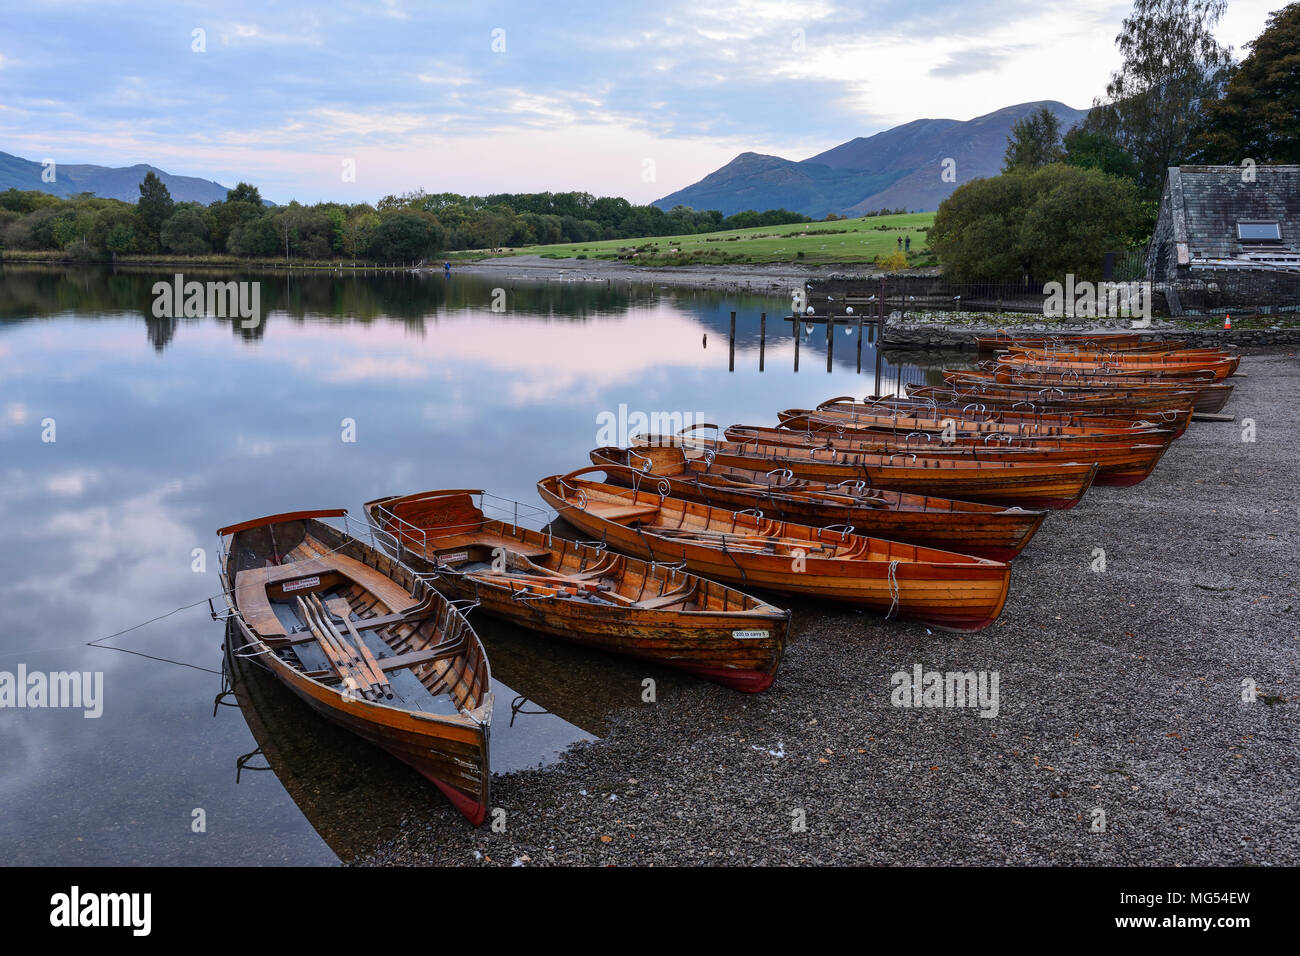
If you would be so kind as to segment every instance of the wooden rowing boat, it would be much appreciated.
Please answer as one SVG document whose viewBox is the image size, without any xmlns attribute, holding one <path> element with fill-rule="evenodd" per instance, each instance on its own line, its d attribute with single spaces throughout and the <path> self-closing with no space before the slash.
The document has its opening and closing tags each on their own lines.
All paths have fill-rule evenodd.
<svg viewBox="0 0 1300 956">
<path fill-rule="evenodd" d="M 680 445 L 690 455 L 725 466 L 761 472 L 784 469 L 796 477 L 835 484 L 846 481 L 864 481 L 870 487 L 973 501 L 1031 508 L 1066 509 L 1074 507 L 1093 482 L 1098 466 L 1091 462 L 1052 463 L 992 462 L 920 458 L 913 454 L 882 455 L 823 449 L 809 449 L 762 443 L 741 443 L 654 436 L 635 436 L 631 443 L 637 447 Z"/>
<path fill-rule="evenodd" d="M 919 620 L 940 628 L 973 632 L 991 624 L 1003 609 L 1009 585 L 1009 564 L 981 558 L 855 534 L 848 529 L 815 528 L 577 477 L 617 466 L 602 465 L 542 479 L 537 486 L 543 500 L 580 531 L 625 552 L 656 561 L 680 561 L 697 574 L 757 588 L 836 601 Z"/>
<path fill-rule="evenodd" d="M 1011 356 L 999 360 L 996 370 L 1010 374 L 1029 373 L 1076 373 L 1082 376 L 1111 376 L 1116 377 L 1139 376 L 1165 378 L 1196 378 L 1210 372 L 1215 381 L 1221 381 L 1235 372 L 1239 359 L 1222 359 L 1203 362 L 1169 363 L 1105 363 L 1034 360 L 1021 360 Z"/>
<path fill-rule="evenodd" d="M 1234 357 L 1229 353 L 1219 348 L 1188 348 L 1176 343 L 1145 343 L 1139 347 L 1123 350 L 1113 350 L 1098 348 L 1012 346 L 998 353 L 1000 357 L 1012 356 L 1036 359 L 1099 362 L 1125 362 L 1156 358 L 1171 361 L 1217 359 Z"/>
<path fill-rule="evenodd" d="M 656 447 L 633 449 L 602 447 L 589 453 L 593 464 L 619 466 L 606 471 L 609 482 L 629 486 L 635 478 L 625 468 L 641 472 L 643 483 L 665 481 L 671 497 L 710 504 L 738 511 L 754 510 L 766 516 L 817 527 L 848 525 L 863 534 L 1008 562 L 1023 550 L 1045 519 L 1047 512 L 869 488 L 860 480 L 833 485 L 796 478 L 783 472 L 768 474 L 703 463 L 702 459 L 689 459 L 682 448 Z"/>
<path fill-rule="evenodd" d="M 887 398 L 859 404 L 847 397 L 826 402 L 816 409 L 787 409 L 777 413 L 782 427 L 804 430 L 881 431 L 906 434 L 912 431 L 960 431 L 981 436 L 995 432 L 1022 437 L 1049 438 L 1055 441 L 1166 440 L 1180 436 L 1191 421 L 1191 405 L 1178 409 L 1159 409 L 1153 413 L 1138 409 L 1060 410 L 1036 407 L 1025 401 L 1012 408 L 975 402 L 948 405 L 912 398 Z"/>
<path fill-rule="evenodd" d="M 1125 442 L 1167 443 L 1175 437 L 1175 429 L 1158 427 L 1157 423 L 1145 420 L 1112 422 L 1086 418 L 1083 424 L 1061 424 L 1046 416 L 986 410 L 976 418 L 973 413 L 957 409 L 940 409 L 918 402 L 910 405 L 899 404 L 889 407 L 854 405 L 817 411 L 789 410 L 777 414 L 784 426 L 793 430 L 809 431 L 871 432 L 904 435 L 916 432 L 926 433 L 957 432 L 981 438 L 988 436 L 1047 439 L 1065 443 L 1080 441 L 1088 443 Z"/>
<path fill-rule="evenodd" d="M 769 688 L 777 671 L 789 629 L 790 614 L 741 592 L 675 569 L 663 567 L 487 517 L 481 509 L 485 494 L 478 490 L 442 490 L 379 498 L 364 505 L 368 520 L 393 546 L 403 562 L 430 573 L 429 583 L 450 598 L 478 603 L 482 610 L 531 630 L 579 644 L 676 667 L 741 691 L 756 692 Z"/>
<path fill-rule="evenodd" d="M 976 403 L 1004 407 L 1015 407 L 1024 402 L 1036 407 L 1105 414 L 1111 408 L 1145 414 L 1158 414 L 1164 411 L 1176 411 L 1190 406 L 1193 411 L 1217 412 L 1225 405 L 1234 386 L 1228 382 L 1181 387 L 1173 386 L 1136 386 L 1132 388 L 1017 385 L 991 382 L 961 386 L 904 385 L 907 397 L 944 405 L 966 405 Z"/>
<path fill-rule="evenodd" d="M 984 386 L 1041 390 L 1058 390 L 1100 394 L 1133 391 L 1154 394 L 1175 394 L 1181 392 L 1190 392 L 1198 395 L 1227 389 L 1229 393 L 1233 386 L 1227 382 L 1215 382 L 1212 372 L 1203 372 L 1198 375 L 1167 378 L 1156 376 L 1085 376 L 1074 373 L 1030 373 L 988 369 L 966 369 L 962 370 L 944 370 L 943 377 L 948 387 L 961 388 Z"/>
<path fill-rule="evenodd" d="M 486 815 L 489 791 L 489 738 L 493 701 L 488 660 L 471 626 L 448 601 L 424 585 L 409 568 L 322 520 L 347 516 L 343 510 L 280 514 L 223 528 L 222 582 L 229 610 L 244 640 L 246 654 L 255 655 L 287 687 L 321 715 L 405 761 L 434 783 L 473 824 L 478 825 Z"/>
<path fill-rule="evenodd" d="M 1009 438 L 1005 441 L 988 441 L 1001 435 L 968 436 L 958 431 L 949 442 L 922 431 L 906 437 L 868 431 L 848 431 L 841 433 L 738 425 L 727 428 L 724 433 L 728 440 L 739 443 L 756 442 L 803 448 L 816 447 L 877 454 L 914 454 L 922 458 L 965 458 L 982 461 L 1061 463 L 1082 461 L 1096 463 L 1098 468 L 1094 484 L 1111 486 L 1131 486 L 1146 480 L 1168 447 L 1168 443 L 1116 442 L 1091 443 Z"/>
<path fill-rule="evenodd" d="M 1155 386 L 1177 389 L 1189 389 L 1208 384 L 1216 384 L 1213 371 L 1196 371 L 1172 376 L 1152 375 L 1118 375 L 1107 373 L 1082 373 L 1078 371 L 1037 371 L 1000 365 L 989 369 L 946 370 L 941 374 L 948 385 L 965 385 L 984 382 L 1003 385 L 1012 384 L 1041 387 L 1058 386 L 1070 388 L 1091 387 L 1118 389 Z"/>
<path fill-rule="evenodd" d="M 978 351 L 983 354 L 990 354 L 1013 345 L 1047 346 L 1057 343 L 1086 343 L 1103 344 L 1109 348 L 1120 349 L 1139 345 L 1142 341 L 1142 334 L 1119 333 L 1063 334 L 1052 336 L 1015 336 L 1007 335 L 977 336 L 975 340 Z"/>
<path fill-rule="evenodd" d="M 1092 366 L 1155 369 L 1191 367 L 1206 368 L 1216 367 L 1221 363 L 1227 363 L 1230 369 L 1229 374 L 1235 373 L 1240 363 L 1240 356 L 1226 353 L 1220 350 L 1194 351 L 1190 350 L 1154 353 L 1110 352 L 1060 352 L 1043 349 L 1025 349 L 1001 355 L 998 361 L 1004 364 Z"/>
</svg>

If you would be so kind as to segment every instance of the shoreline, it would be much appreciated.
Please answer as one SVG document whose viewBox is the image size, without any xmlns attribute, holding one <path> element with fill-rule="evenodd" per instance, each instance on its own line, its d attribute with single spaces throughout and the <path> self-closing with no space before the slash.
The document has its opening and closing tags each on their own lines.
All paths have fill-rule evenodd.
<svg viewBox="0 0 1300 956">
<path fill-rule="evenodd" d="M 1250 353 L 1227 409 L 1237 422 L 1198 422 L 1170 449 L 1147 482 L 1128 488 L 1095 487 L 1075 509 L 1056 513 L 1013 565 L 1010 599 L 997 623 L 980 632 L 956 636 L 835 606 L 780 599 L 794 610 L 794 632 L 773 687 L 760 695 L 743 695 L 703 681 L 687 681 L 648 705 L 633 681 L 605 739 L 572 748 L 550 767 L 495 776 L 491 803 L 505 810 L 505 832 L 467 828 L 453 808 L 433 799 L 406 814 L 399 833 L 354 864 L 375 865 L 1271 865 L 1300 865 L 1300 831 L 1290 824 L 1300 771 L 1292 756 L 1300 724 L 1300 650 L 1294 641 L 1300 544 L 1287 506 L 1294 481 L 1291 435 L 1300 424 L 1300 358 L 1293 352 Z M 891 702 L 892 676 L 919 665 L 930 671 L 998 671 L 1002 695 L 998 717 L 984 720 L 974 710 L 901 708 Z M 1241 686 L 1248 677 L 1260 687 L 1260 700 L 1243 703 Z M 1242 420 L 1265 422 L 1254 442 L 1243 441 Z M 1105 572 L 1093 570 L 1096 547 L 1107 552 Z M 1104 833 L 1089 829 L 1099 807 L 1105 814 Z"/>
<path fill-rule="evenodd" d="M 517 279 L 582 282 L 611 281 L 674 286 L 730 292 L 753 292 L 784 296 L 810 279 L 842 274 L 847 270 L 870 267 L 848 263 L 832 265 L 807 266 L 790 263 L 662 266 L 639 266 L 620 261 L 597 259 L 552 259 L 535 256 L 513 256 L 459 262 L 453 261 L 451 274 L 496 275 Z"/>
</svg>

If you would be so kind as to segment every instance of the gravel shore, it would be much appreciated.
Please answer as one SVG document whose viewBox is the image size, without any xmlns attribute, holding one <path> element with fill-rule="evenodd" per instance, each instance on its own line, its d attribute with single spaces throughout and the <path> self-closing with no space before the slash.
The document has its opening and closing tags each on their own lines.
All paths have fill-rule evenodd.
<svg viewBox="0 0 1300 956">
<path fill-rule="evenodd" d="M 504 865 L 799 864 L 1043 864 L 1300 865 L 1300 627 L 1300 539 L 1297 535 L 1295 434 L 1300 427 L 1300 362 L 1293 353 L 1248 355 L 1228 407 L 1233 423 L 1195 423 L 1139 487 L 1093 489 L 1075 510 L 1054 514 L 1013 568 L 1011 595 L 1000 621 L 979 634 L 958 636 L 811 603 L 796 604 L 796 633 L 772 690 L 749 697 L 700 681 L 683 680 L 653 704 L 629 703 L 603 741 L 577 748 L 547 769 L 494 777 L 492 804 L 505 810 L 505 832 L 469 828 L 444 801 L 430 800 L 403 823 L 400 834 L 360 863 Z M 1000 707 L 993 719 L 974 710 L 893 707 L 891 674 L 924 670 L 998 672 Z M 1245 679 L 1258 682 L 1259 700 L 1242 702 Z M 1243 442 L 1243 420 L 1254 419 L 1257 441 Z M 1105 832 L 1091 832 L 1097 809 L 1105 812 Z M 1105 550 L 1105 571 L 1095 571 L 1097 547 Z"/>
<path fill-rule="evenodd" d="M 758 265 L 639 266 L 620 261 L 594 259 L 588 260 L 544 258 L 530 255 L 455 262 L 451 268 L 457 273 L 567 281 L 612 281 L 711 289 L 727 292 L 747 291 L 785 293 L 796 287 L 801 288 L 807 280 L 844 272 L 847 266 L 801 266 L 785 263 Z"/>
</svg>

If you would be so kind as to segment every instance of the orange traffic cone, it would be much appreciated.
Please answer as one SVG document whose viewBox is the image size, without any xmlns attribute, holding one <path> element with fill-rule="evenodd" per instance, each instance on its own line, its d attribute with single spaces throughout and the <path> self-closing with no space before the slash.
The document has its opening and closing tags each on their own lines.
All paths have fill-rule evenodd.
<svg viewBox="0 0 1300 956">
<path fill-rule="evenodd" d="M 1231 324 L 1230 314 L 1225 313 L 1224 330 L 1231 330 L 1232 325 Z"/>
</svg>

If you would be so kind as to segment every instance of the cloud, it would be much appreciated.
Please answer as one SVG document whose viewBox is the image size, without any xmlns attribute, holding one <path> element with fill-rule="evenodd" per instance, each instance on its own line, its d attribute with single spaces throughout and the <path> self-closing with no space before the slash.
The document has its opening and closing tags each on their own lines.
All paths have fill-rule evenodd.
<svg viewBox="0 0 1300 956">
<path fill-rule="evenodd" d="M 147 160 L 177 173 L 224 181 L 254 180 L 272 200 L 373 200 L 405 189 L 507 191 L 579 188 L 646 201 L 687 185 L 746 149 L 799 159 L 851 139 L 922 117 L 964 120 L 1016 102 L 1053 99 L 1081 108 L 1102 92 L 1118 57 L 1113 43 L 1128 0 L 948 0 L 925 5 L 890 0 L 866 6 L 831 0 L 792 5 L 780 0 L 674 0 L 641 6 L 579 0 L 555 8 L 521 3 L 431 8 L 401 0 L 375 6 L 282 4 L 229 0 L 218 19 L 191 18 L 210 34 L 206 53 L 192 52 L 189 33 L 141 3 L 80 7 L 76 17 L 43 7 L 0 9 L 5 93 L 0 132 L 6 150 L 38 159 L 53 152 L 65 161 L 123 165 Z M 1274 0 L 1233 0 L 1219 33 L 1239 46 L 1258 33 Z M 385 151 L 372 182 L 342 183 L 337 157 L 358 157 L 367 148 Z M 659 183 L 624 176 L 622 163 L 634 153 L 657 160 Z M 505 52 L 492 51 L 492 30 L 505 30 Z"/>
<path fill-rule="evenodd" d="M 1004 61 L 1025 47 L 1017 47 L 993 48 L 987 47 L 967 49 L 950 54 L 945 61 L 932 67 L 928 72 L 930 76 L 953 78 L 994 70 Z"/>
</svg>

